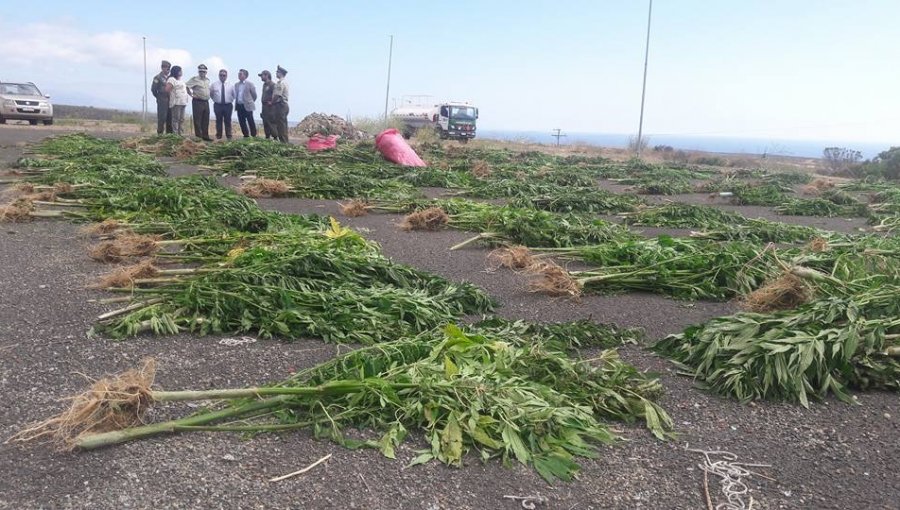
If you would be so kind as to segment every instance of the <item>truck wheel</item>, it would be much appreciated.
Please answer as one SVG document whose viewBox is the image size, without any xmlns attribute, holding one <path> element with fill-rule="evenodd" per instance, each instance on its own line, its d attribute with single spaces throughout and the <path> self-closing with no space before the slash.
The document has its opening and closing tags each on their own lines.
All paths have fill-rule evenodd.
<svg viewBox="0 0 900 510">
<path fill-rule="evenodd" d="M 29 120 L 30 125 L 37 125 L 38 123 L 38 121 L 36 120 Z"/>
<path fill-rule="evenodd" d="M 52 125 L 53 123 L 53 119 L 51 118 L 52 119 L 44 120 L 43 123 L 45 125 Z"/>
<path fill-rule="evenodd" d="M 448 139 L 448 136 L 446 132 L 439 128 L 436 129 L 439 139 L 444 140 Z"/>
<path fill-rule="evenodd" d="M 0 124 L 6 124 L 6 119 L 1 116 L 0 117 Z"/>
<path fill-rule="evenodd" d="M 461 144 L 467 144 L 469 140 L 469 138 L 465 137 L 459 140 Z"/>
</svg>

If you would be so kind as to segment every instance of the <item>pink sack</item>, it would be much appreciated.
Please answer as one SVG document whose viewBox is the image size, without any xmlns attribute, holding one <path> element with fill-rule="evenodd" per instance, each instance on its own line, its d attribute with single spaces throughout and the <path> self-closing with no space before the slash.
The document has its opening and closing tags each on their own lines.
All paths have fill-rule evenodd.
<svg viewBox="0 0 900 510">
<path fill-rule="evenodd" d="M 397 129 L 391 128 L 385 130 L 376 137 L 376 147 L 385 159 L 402 166 L 423 167 L 427 166 L 425 162 L 420 158 L 404 139 Z"/>
<path fill-rule="evenodd" d="M 314 134 L 308 141 L 306 146 L 309 151 L 314 152 L 330 149 L 334 149 L 336 146 L 336 140 L 338 139 L 338 135 L 333 135 L 325 136 L 318 134 Z"/>
</svg>

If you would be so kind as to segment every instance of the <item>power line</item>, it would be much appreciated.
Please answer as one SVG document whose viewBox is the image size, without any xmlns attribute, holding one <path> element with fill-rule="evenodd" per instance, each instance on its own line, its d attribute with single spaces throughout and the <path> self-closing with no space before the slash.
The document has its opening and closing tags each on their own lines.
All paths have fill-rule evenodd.
<svg viewBox="0 0 900 510">
<path fill-rule="evenodd" d="M 565 134 L 561 134 L 561 130 L 560 128 L 556 128 L 554 129 L 555 133 L 552 133 L 551 136 L 556 138 L 557 141 L 556 144 L 558 148 L 560 145 L 560 138 L 563 137 L 567 137 L 567 135 Z"/>
</svg>

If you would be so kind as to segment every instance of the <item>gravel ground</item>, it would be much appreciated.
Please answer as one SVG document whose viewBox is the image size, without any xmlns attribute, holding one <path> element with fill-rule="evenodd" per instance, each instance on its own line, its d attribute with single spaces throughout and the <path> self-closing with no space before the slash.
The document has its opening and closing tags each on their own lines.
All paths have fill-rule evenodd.
<svg viewBox="0 0 900 510">
<path fill-rule="evenodd" d="M 755 508 L 896 508 L 900 497 L 900 480 L 894 467 L 900 455 L 900 401 L 894 393 L 859 394 L 859 407 L 829 400 L 809 408 L 764 402 L 744 406 L 694 389 L 688 379 L 676 376 L 671 364 L 634 345 L 623 349 L 623 356 L 642 369 L 658 372 L 667 391 L 661 402 L 678 425 L 677 439 L 659 442 L 638 426 L 619 426 L 626 441 L 601 449 L 601 458 L 585 461 L 578 481 L 549 486 L 530 469 L 469 458 L 460 470 L 433 463 L 404 469 L 423 443 L 414 436 L 399 451 L 395 462 L 369 450 L 350 451 L 302 432 L 244 438 L 238 435 L 198 433 L 152 439 L 89 453 L 62 453 L 46 445 L 1 444 L 0 452 L 0 508 L 521 508 L 503 495 L 545 497 L 536 508 L 704 508 L 703 477 L 697 465 L 703 457 L 682 448 L 725 449 L 738 455 L 741 461 L 769 464 L 748 482 Z M 0 335 L 0 436 L 7 438 L 26 424 L 62 409 L 61 398 L 85 387 L 83 374 L 97 376 L 131 367 L 147 355 L 159 360 L 158 384 L 164 388 L 207 388 L 258 384 L 277 379 L 335 355 L 335 347 L 313 340 L 288 343 L 261 340 L 237 346 L 222 345 L 219 337 L 142 337 L 118 343 L 86 336 L 95 316 L 113 307 L 89 301 L 107 294 L 85 289 L 84 284 L 110 268 L 87 259 L 77 227 L 60 221 L 0 225 Z M 651 339 L 679 330 L 686 324 L 734 311 L 729 303 L 683 303 L 651 295 L 587 296 L 578 303 L 525 293 L 523 277 L 507 271 L 485 272 L 485 249 L 446 250 L 469 235 L 461 232 L 407 233 L 396 227 L 397 216 L 375 215 L 340 220 L 378 242 L 393 259 L 482 286 L 502 303 L 501 316 L 553 322 L 585 317 L 645 328 Z M 285 199 L 260 200 L 263 207 L 294 212 L 336 213 L 335 202 Z M 25 128 L 0 130 L 0 161 L 15 161 L 18 142 L 48 133 Z M 299 477 L 272 484 L 267 478 L 300 469 L 329 453 L 330 461 Z M 172 405 L 153 411 L 150 420 L 164 419 L 191 409 Z M 717 480 L 709 480 L 714 502 L 723 502 Z M 188 173 L 191 168 L 177 167 L 172 173 Z"/>
</svg>

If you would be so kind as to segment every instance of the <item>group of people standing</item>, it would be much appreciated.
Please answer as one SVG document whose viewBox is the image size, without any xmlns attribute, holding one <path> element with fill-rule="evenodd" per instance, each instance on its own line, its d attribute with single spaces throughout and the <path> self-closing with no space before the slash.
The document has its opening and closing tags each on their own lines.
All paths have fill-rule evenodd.
<svg viewBox="0 0 900 510">
<path fill-rule="evenodd" d="M 232 138 L 232 113 L 236 110 L 241 131 L 244 137 L 257 137 L 257 127 L 253 116 L 257 95 L 255 84 L 247 80 L 249 73 L 244 69 L 239 70 L 237 83 L 228 82 L 228 72 L 224 69 L 219 70 L 218 81 L 211 81 L 207 76 L 208 67 L 202 63 L 198 67 L 198 74 L 184 82 L 182 68 L 163 59 L 160 73 L 154 77 L 151 91 L 157 102 L 158 134 L 169 133 L 183 134 L 184 113 L 190 99 L 192 110 L 194 134 L 202 140 L 213 141 L 209 134 L 210 100 L 212 100 L 216 121 L 216 139 L 221 139 L 223 135 L 228 139 Z M 271 73 L 266 69 L 257 75 L 262 79 L 261 116 L 265 137 L 288 143 L 287 116 L 289 112 L 289 89 L 285 78 L 287 71 L 279 65 L 276 71 L 277 82 L 273 81 Z"/>
</svg>

